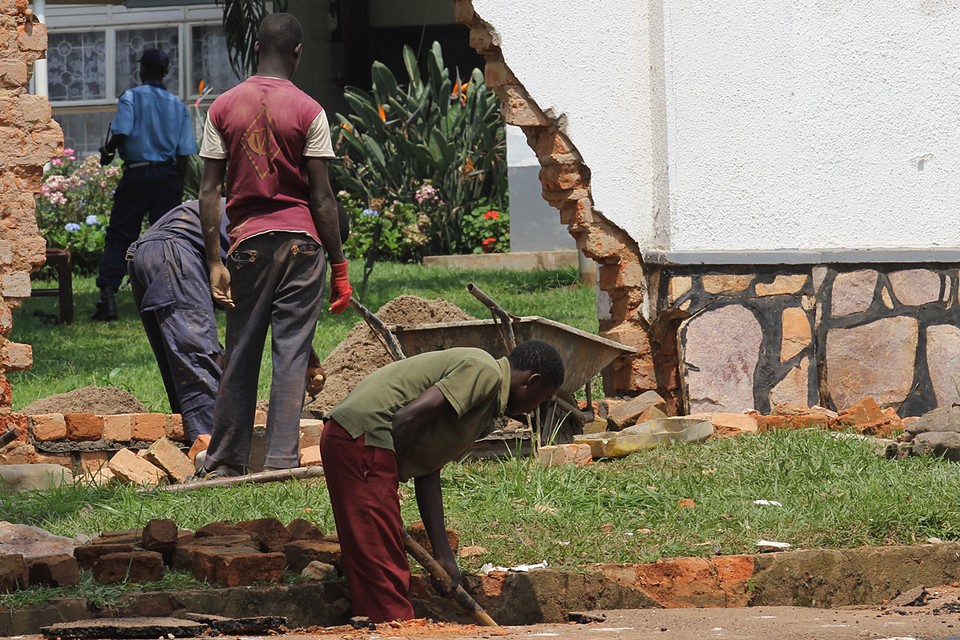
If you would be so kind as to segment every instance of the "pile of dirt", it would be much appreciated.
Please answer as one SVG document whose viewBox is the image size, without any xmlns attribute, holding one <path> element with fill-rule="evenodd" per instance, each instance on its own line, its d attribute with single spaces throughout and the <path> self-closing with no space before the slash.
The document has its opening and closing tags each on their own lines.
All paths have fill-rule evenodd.
<svg viewBox="0 0 960 640">
<path fill-rule="evenodd" d="M 344 639 L 361 638 L 439 638 L 459 639 L 471 637 L 480 637 L 487 638 L 509 635 L 506 629 L 433 621 L 421 618 L 412 620 L 375 624 L 375 634 L 369 629 L 356 629 L 350 626 L 328 627 L 313 627 L 295 631 L 321 638 L 331 636 Z"/>
<path fill-rule="evenodd" d="M 344 398 L 365 378 L 378 369 L 392 362 L 391 358 L 382 343 L 364 321 L 356 324 L 347 336 L 322 363 L 327 378 L 323 389 L 318 397 L 304 409 L 311 412 L 326 412 Z M 407 326 L 474 319 L 461 309 L 441 298 L 431 300 L 409 295 L 402 295 L 388 302 L 375 313 L 386 324 L 394 324 Z"/>
<path fill-rule="evenodd" d="M 18 412 L 28 415 L 35 415 L 55 413 L 93 413 L 99 415 L 106 415 L 148 412 L 148 408 L 129 392 L 117 388 L 90 386 L 36 400 Z"/>
</svg>

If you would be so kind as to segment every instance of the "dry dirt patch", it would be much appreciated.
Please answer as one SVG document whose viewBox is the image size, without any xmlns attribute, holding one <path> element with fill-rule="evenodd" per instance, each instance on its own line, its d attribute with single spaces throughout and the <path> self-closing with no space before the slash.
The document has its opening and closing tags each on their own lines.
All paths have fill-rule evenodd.
<svg viewBox="0 0 960 640">
<path fill-rule="evenodd" d="M 106 415 L 148 412 L 148 408 L 129 392 L 117 388 L 89 386 L 39 399 L 20 410 L 19 413 L 30 415 L 37 415 L 55 413 L 93 413 L 99 415 Z"/>
</svg>

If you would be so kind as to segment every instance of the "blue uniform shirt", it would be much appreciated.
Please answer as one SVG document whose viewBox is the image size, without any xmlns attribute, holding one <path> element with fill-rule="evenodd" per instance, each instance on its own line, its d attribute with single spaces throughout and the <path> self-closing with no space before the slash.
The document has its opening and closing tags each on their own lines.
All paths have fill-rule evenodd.
<svg viewBox="0 0 960 640">
<path fill-rule="evenodd" d="M 123 146 L 119 149 L 120 156 L 127 162 L 153 161 L 176 163 L 176 156 L 195 155 L 198 151 L 188 110 L 179 98 L 165 89 L 162 84 L 145 84 L 126 91 L 119 97 L 117 112 L 111 123 L 111 134 L 122 134 L 127 136 Z"/>
</svg>

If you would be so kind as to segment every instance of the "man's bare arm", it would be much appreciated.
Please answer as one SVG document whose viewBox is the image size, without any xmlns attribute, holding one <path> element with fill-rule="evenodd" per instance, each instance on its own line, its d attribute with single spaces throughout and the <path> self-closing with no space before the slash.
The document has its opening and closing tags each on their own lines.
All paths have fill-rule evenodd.
<svg viewBox="0 0 960 640">
<path fill-rule="evenodd" d="M 229 274 L 221 258 L 221 250 L 220 233 L 222 210 L 221 195 L 223 179 L 226 171 L 226 159 L 205 159 L 200 186 L 200 220 L 204 239 L 205 251 L 213 297 L 216 302 L 226 307 L 233 307 Z"/>
</svg>

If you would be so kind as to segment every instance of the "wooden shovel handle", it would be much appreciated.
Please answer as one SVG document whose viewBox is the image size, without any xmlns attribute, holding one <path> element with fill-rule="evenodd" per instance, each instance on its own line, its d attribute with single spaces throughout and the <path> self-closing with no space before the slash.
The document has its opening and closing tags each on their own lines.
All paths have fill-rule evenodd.
<svg viewBox="0 0 960 640">
<path fill-rule="evenodd" d="M 404 528 L 402 532 L 405 548 L 428 572 L 434 580 L 446 584 L 450 584 L 451 579 L 446 571 L 427 551 L 410 536 Z M 499 626 L 460 584 L 452 594 L 453 599 L 467 611 L 480 626 L 495 627 Z"/>
</svg>

